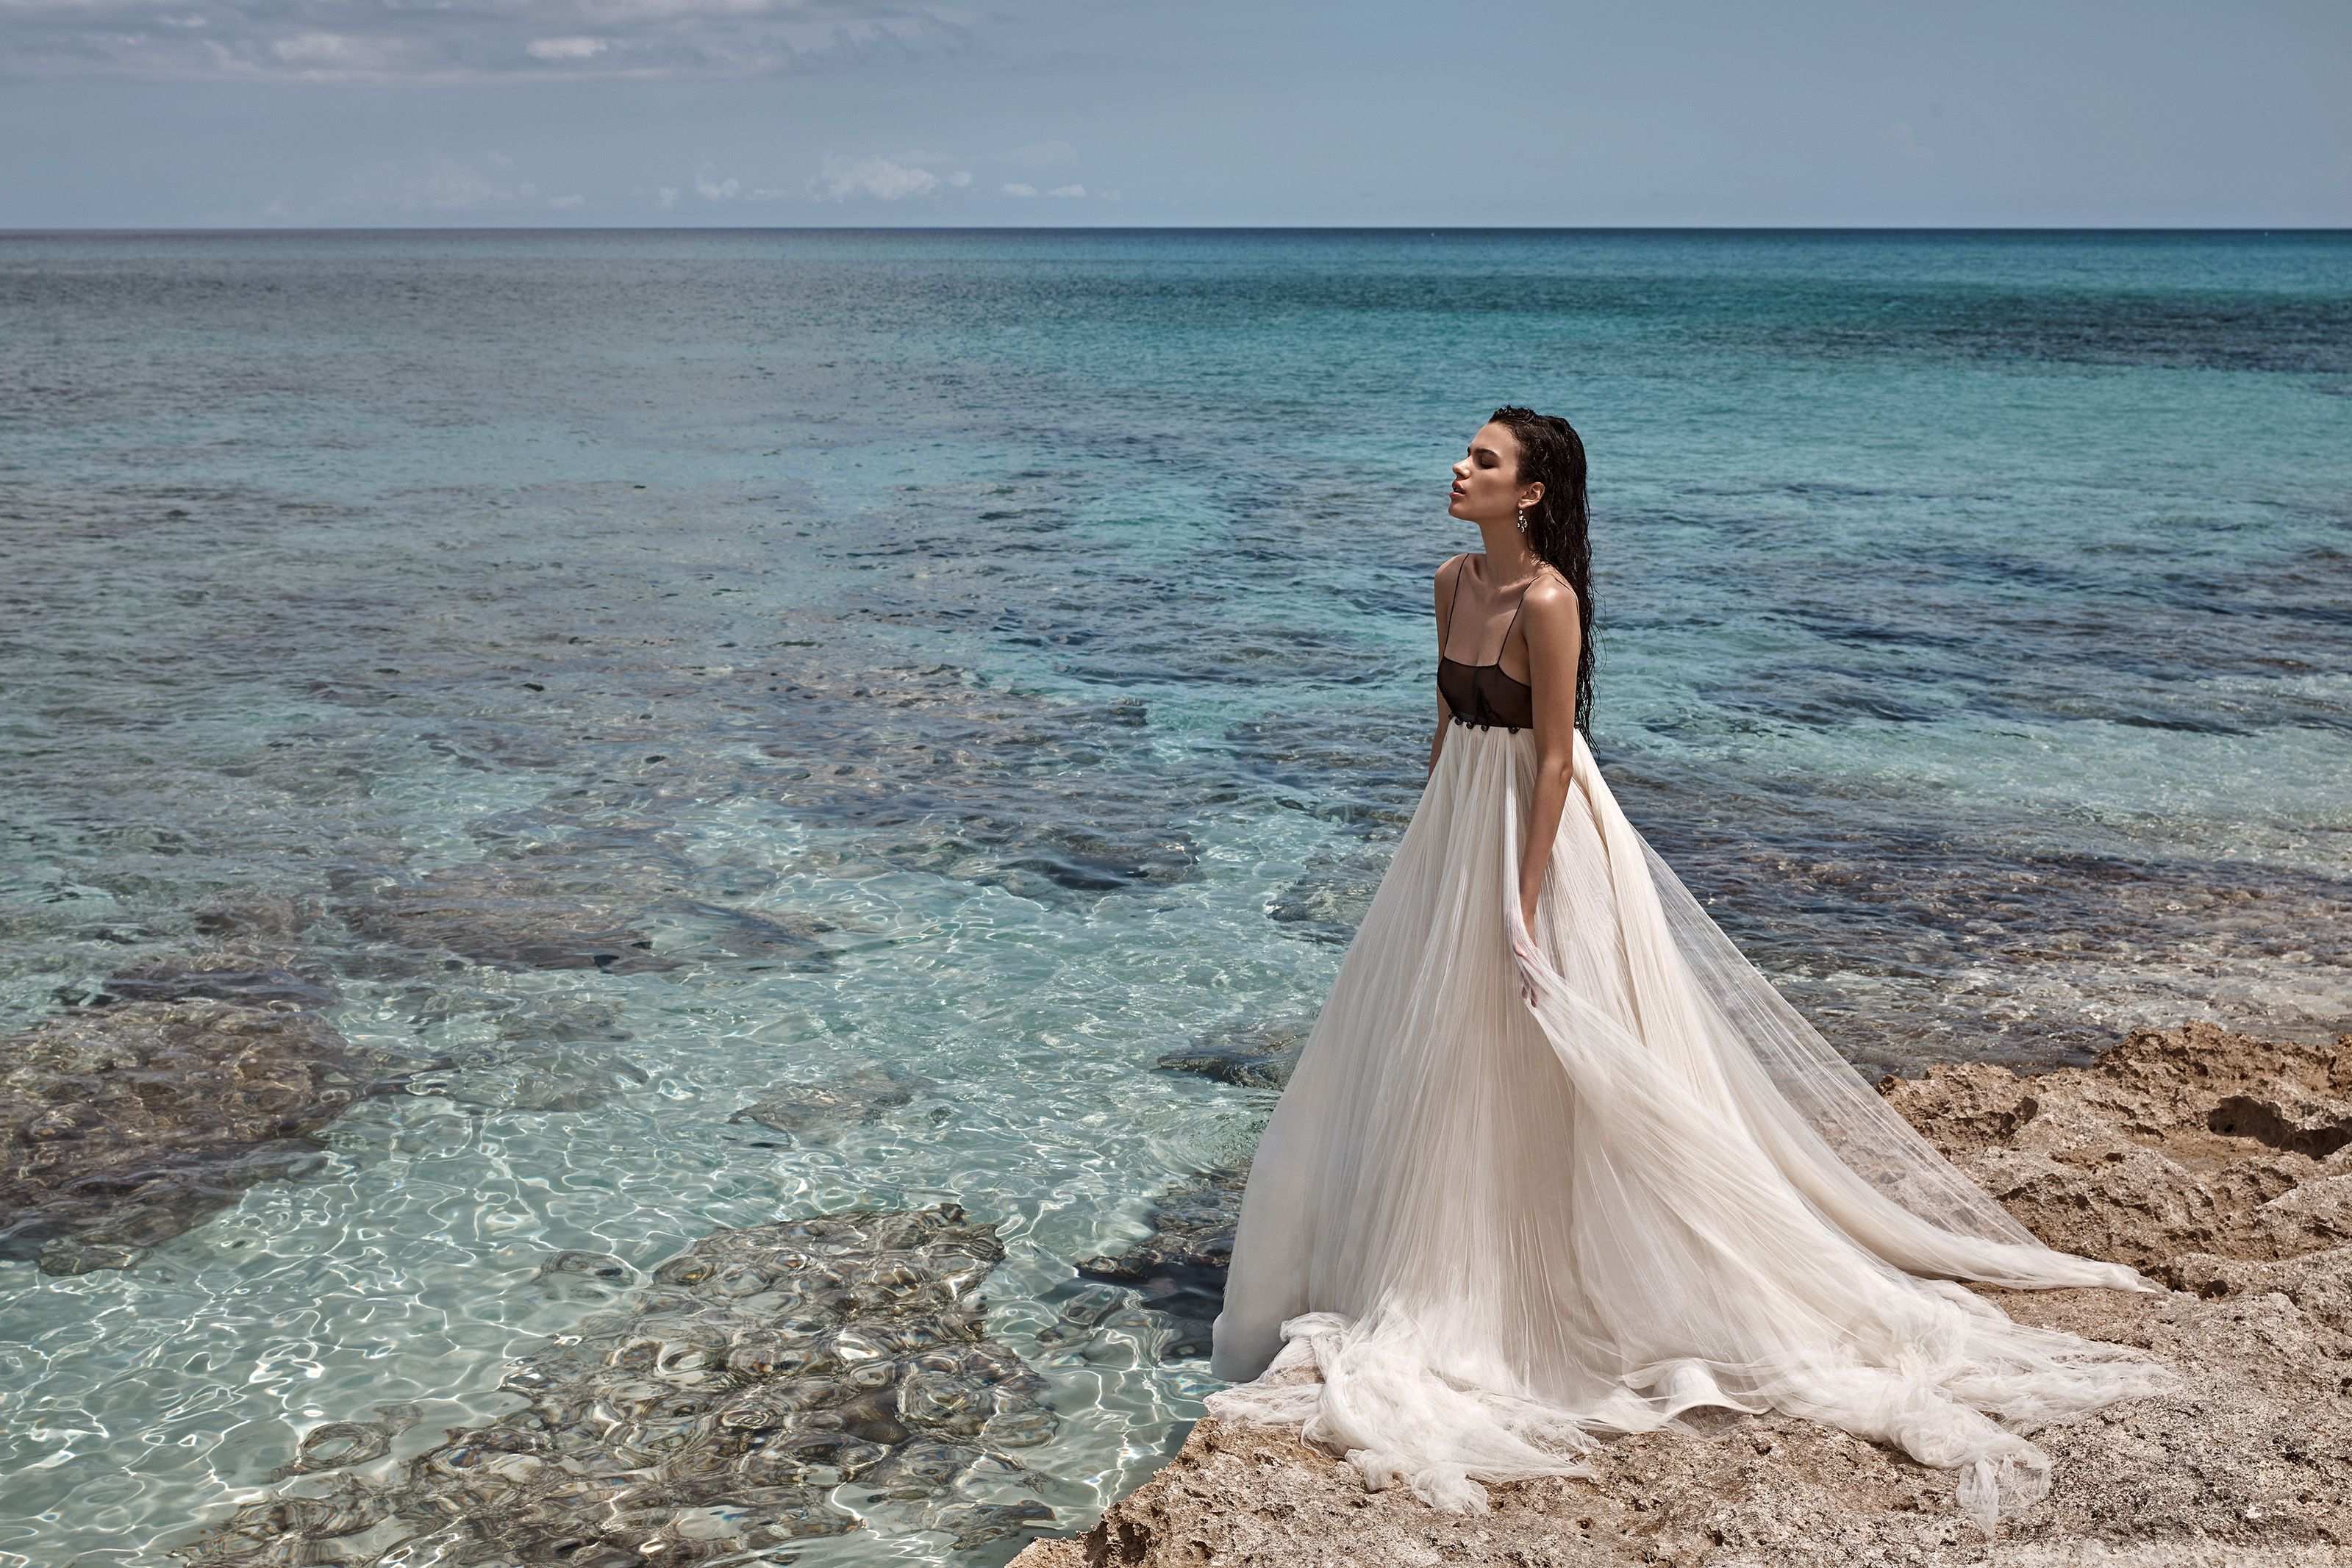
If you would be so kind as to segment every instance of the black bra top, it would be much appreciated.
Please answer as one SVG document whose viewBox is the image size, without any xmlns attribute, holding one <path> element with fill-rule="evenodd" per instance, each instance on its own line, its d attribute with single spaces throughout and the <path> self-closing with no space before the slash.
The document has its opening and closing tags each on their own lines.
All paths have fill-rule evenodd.
<svg viewBox="0 0 2352 1568">
<path fill-rule="evenodd" d="M 1496 662 L 1471 665 L 1440 654 L 1437 685 L 1455 723 L 1488 727 L 1501 726 L 1513 731 L 1533 727 L 1533 695 L 1531 686 L 1503 673 L 1498 659 L 1519 614 L 1517 607 L 1498 650 Z M 1466 556 L 1457 567 L 1454 601 L 1457 602 L 1461 577 L 1468 570 Z M 1453 624 L 1453 605 L 1449 603 L 1448 630 Z M 1524 607 L 1525 587 L 1520 593 L 1520 608 Z"/>
</svg>

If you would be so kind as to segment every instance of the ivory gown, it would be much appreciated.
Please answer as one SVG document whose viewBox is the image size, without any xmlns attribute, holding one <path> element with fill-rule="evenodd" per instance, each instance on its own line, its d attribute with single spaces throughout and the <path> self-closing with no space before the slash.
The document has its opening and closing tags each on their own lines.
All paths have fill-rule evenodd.
<svg viewBox="0 0 2352 1568">
<path fill-rule="evenodd" d="M 1619 810 L 1583 737 L 1529 934 L 1517 911 L 1518 858 L 1538 758 L 1525 686 L 1498 667 L 1440 660 L 1456 721 L 1257 1148 L 1244 1193 L 1211 1369 L 1236 1385 L 1208 1399 L 1220 1419 L 1304 1425 L 1304 1437 L 1343 1451 L 1370 1488 L 1402 1481 L 1434 1506 L 1484 1512 L 1486 1482 L 1576 1473 L 1596 1431 L 1646 1430 L 1701 1404 L 1812 1416 L 1958 1473 L 1958 1500 L 1985 1528 L 2048 1491 L 2048 1458 L 2022 1436 L 2045 1421 L 2167 1386 L 2167 1371 L 2135 1351 L 2018 1324 L 1955 1279 L 2030 1288 L 2157 1289 L 2131 1269 L 2048 1249 L 1907 1126 L 1738 952 Z"/>
</svg>

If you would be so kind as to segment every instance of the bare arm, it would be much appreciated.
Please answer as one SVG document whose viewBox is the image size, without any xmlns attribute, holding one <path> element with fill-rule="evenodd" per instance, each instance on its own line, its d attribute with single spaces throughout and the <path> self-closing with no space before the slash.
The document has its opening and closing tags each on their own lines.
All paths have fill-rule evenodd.
<svg viewBox="0 0 2352 1568">
<path fill-rule="evenodd" d="M 1462 570 L 1463 556 L 1458 554 L 1440 565 L 1434 576 L 1434 604 L 1437 630 L 1437 645 L 1441 655 L 1445 645 L 1453 593 L 1454 575 Z M 1451 709 L 1441 690 L 1437 698 L 1438 720 L 1431 743 L 1424 783 L 1433 772 L 1450 727 Z"/>
<path fill-rule="evenodd" d="M 1532 931 L 1536 903 L 1572 781 L 1577 672 L 1581 651 L 1578 601 L 1574 591 L 1558 577 L 1548 575 L 1528 587 L 1520 619 L 1528 653 L 1538 767 L 1525 842 L 1521 851 L 1519 898 L 1522 916 Z"/>
</svg>

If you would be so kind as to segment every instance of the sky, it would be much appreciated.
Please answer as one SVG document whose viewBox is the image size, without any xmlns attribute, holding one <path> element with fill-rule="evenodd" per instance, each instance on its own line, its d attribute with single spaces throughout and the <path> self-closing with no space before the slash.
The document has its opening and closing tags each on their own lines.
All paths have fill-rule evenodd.
<svg viewBox="0 0 2352 1568">
<path fill-rule="evenodd" d="M 1654 0 L 1650 3 L 1235 0 L 0 0 L 0 227 L 1050 225 L 2352 227 L 2352 0 L 1990 0 L 1927 5 L 1892 0 Z"/>
</svg>

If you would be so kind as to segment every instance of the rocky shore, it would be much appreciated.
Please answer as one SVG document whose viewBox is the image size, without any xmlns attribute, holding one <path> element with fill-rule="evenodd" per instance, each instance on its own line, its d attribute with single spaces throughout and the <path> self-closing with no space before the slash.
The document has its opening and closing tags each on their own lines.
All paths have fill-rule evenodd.
<svg viewBox="0 0 2352 1568">
<path fill-rule="evenodd" d="M 1771 1564 L 2334 1564 L 2352 1563 L 2352 1034 L 2329 1046 L 2266 1041 L 2193 1024 L 2133 1035 L 2089 1066 L 2022 1076 L 2000 1067 L 1963 1064 L 1879 1084 L 1895 1108 L 2051 1245 L 2137 1266 L 2171 1289 L 2154 1298 L 2103 1291 L 1986 1292 L 2019 1320 L 2147 1348 L 2183 1373 L 2179 1391 L 2042 1429 L 2036 1439 L 2056 1461 L 2053 1493 L 1987 1542 L 1952 1504 L 1950 1478 L 1888 1450 L 1801 1420 L 1729 1416 L 1604 1444 L 1593 1476 L 1490 1489 L 1494 1511 L 1477 1518 L 1437 1514 L 1399 1488 L 1368 1494 L 1348 1466 L 1287 1433 L 1200 1422 L 1176 1457 L 1082 1536 L 1031 1544 L 1016 1568 L 1496 1564 L 1537 1568 L 1630 1563 L 1745 1568 Z"/>
</svg>

